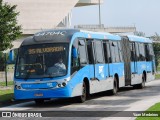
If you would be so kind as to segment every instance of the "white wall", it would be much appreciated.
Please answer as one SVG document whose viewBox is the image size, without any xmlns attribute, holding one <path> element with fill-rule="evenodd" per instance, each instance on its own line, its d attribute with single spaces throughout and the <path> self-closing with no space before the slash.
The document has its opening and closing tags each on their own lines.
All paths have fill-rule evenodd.
<svg viewBox="0 0 160 120">
<path fill-rule="evenodd" d="M 20 15 L 18 17 L 18 22 L 21 26 L 22 25 L 24 35 L 25 34 L 32 34 L 43 29 L 52 29 L 58 25 L 63 19 L 64 17 L 68 15 L 68 14 L 78 1 L 79 0 L 3 0 L 6 2 L 13 5 L 17 5 L 17 11 L 20 11 Z"/>
</svg>

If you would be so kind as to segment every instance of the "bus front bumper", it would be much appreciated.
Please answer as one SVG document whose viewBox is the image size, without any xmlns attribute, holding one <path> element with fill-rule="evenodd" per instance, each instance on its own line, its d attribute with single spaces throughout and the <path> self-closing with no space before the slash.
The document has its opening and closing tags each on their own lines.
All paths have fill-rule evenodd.
<svg viewBox="0 0 160 120">
<path fill-rule="evenodd" d="M 66 98 L 71 97 L 71 91 L 72 91 L 71 87 L 67 86 L 65 87 L 53 89 L 46 89 L 30 90 L 20 90 L 14 89 L 14 96 L 15 100 L 26 99 L 43 99 L 58 98 Z"/>
</svg>

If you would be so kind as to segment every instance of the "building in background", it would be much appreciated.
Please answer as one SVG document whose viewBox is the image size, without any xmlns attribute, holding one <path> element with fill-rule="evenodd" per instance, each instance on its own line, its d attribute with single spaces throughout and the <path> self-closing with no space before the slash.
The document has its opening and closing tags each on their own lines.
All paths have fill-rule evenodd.
<svg viewBox="0 0 160 120">
<path fill-rule="evenodd" d="M 18 25 L 19 23 L 22 27 L 23 37 L 29 36 L 37 32 L 49 29 L 62 28 L 70 28 L 71 26 L 72 9 L 75 7 L 79 7 L 93 5 L 99 5 L 99 3 L 103 4 L 103 0 L 4 0 L 4 2 L 6 2 L 12 5 L 17 5 L 17 11 L 21 13 L 20 14 L 17 19 L 18 19 Z M 103 28 L 105 27 L 98 28 L 98 25 L 78 25 L 74 28 L 89 30 L 95 31 L 112 32 L 116 33 L 116 31 L 121 32 L 131 32 L 135 30 L 136 29 L 129 27 L 128 29 L 127 26 L 124 30 L 124 28 Z M 19 42 L 21 41 L 20 39 Z"/>
<path fill-rule="evenodd" d="M 89 5 L 94 5 L 98 4 L 99 0 L 37 0 L 5 0 L 3 1 L 7 2 L 12 5 L 17 5 L 17 11 L 21 12 L 20 13 L 20 15 L 18 17 L 18 22 L 21 26 L 22 25 L 23 34 L 28 35 L 33 34 L 42 30 L 51 29 L 58 27 L 65 27 L 69 28 L 71 25 L 71 16 L 72 18 L 71 12 L 74 7 L 77 7 Z M 101 1 L 102 3 L 102 0 Z"/>
</svg>

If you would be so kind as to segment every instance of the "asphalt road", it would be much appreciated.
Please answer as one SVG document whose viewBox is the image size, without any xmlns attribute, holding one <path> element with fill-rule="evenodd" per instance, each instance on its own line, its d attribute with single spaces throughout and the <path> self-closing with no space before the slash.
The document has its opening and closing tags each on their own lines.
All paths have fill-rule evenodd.
<svg viewBox="0 0 160 120">
<path fill-rule="evenodd" d="M 75 120 L 79 120 L 83 119 L 84 120 L 88 119 L 99 120 L 132 120 L 136 118 L 134 117 L 129 117 L 131 116 L 125 117 L 119 117 L 123 114 L 130 114 L 127 112 L 123 112 L 126 111 L 144 111 L 150 107 L 151 106 L 158 102 L 160 102 L 160 80 L 156 80 L 145 84 L 147 86 L 143 89 L 133 89 L 133 87 L 129 87 L 121 88 L 117 95 L 116 96 L 112 96 L 107 93 L 109 92 L 104 92 L 92 95 L 91 96 L 89 100 L 84 103 L 76 103 L 75 99 L 64 99 L 56 100 L 58 99 L 47 101 L 42 105 L 40 106 L 37 105 L 33 102 L 27 102 L 1 108 L 0 107 L 0 111 L 16 111 L 14 110 L 21 111 L 37 111 L 35 112 L 42 111 L 49 111 L 45 113 L 47 114 L 50 111 L 62 111 L 64 112 L 59 112 L 55 113 L 55 115 L 51 114 L 58 117 L 54 117 L 54 118 L 55 119 L 60 120 L 68 120 L 72 119 Z M 66 113 L 64 111 L 71 112 L 68 114 L 74 117 L 64 117 Z M 42 119 L 48 119 L 53 120 L 53 119 L 53 118 L 44 118 Z M 74 111 L 85 111 L 79 113 Z M 86 115 L 91 116 L 89 117 L 82 117 Z M 111 112 L 107 117 L 104 116 L 109 113 Z M 40 118 L 33 118 L 32 119 L 37 120 Z M 31 118 L 25 118 L 29 120 L 31 119 Z M 18 118 L 14 119 L 18 120 Z M 98 113 L 103 113 L 101 114 Z M 75 116 L 80 116 L 78 117 Z"/>
</svg>

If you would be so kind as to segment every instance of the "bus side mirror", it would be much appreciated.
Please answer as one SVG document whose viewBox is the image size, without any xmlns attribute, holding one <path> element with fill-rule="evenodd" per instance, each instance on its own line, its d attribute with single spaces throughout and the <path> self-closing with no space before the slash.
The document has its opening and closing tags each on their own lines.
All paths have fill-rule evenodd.
<svg viewBox="0 0 160 120">
<path fill-rule="evenodd" d="M 14 60 L 14 50 L 10 50 L 9 54 L 9 58 L 10 62 L 13 62 Z"/>
<path fill-rule="evenodd" d="M 76 48 L 72 48 L 72 54 L 73 58 L 78 58 L 77 48 L 76 50 Z"/>
</svg>

